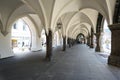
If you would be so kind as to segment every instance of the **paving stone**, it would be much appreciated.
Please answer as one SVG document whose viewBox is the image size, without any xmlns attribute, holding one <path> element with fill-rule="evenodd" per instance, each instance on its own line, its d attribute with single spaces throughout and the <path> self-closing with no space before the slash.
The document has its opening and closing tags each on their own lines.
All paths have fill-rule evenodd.
<svg viewBox="0 0 120 80">
<path fill-rule="evenodd" d="M 94 52 L 94 49 L 90 49 L 85 45 L 75 45 L 74 47 L 66 49 L 68 50 L 64 52 L 61 51 L 61 47 L 55 48 L 53 50 L 53 55 L 51 63 L 44 60 L 45 56 L 45 52 L 44 51 L 32 52 L 25 55 L 27 56 L 23 56 L 19 57 L 18 56 L 6 59 L 0 60 L 0 80 L 120 80 L 120 69 L 118 68 L 107 65 L 106 60 L 101 57 L 102 56 Z"/>
</svg>

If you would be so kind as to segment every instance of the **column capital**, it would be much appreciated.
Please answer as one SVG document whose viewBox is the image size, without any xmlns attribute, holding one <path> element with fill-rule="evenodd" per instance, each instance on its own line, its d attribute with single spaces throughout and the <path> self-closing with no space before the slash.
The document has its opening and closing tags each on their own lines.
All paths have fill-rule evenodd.
<svg viewBox="0 0 120 80">
<path fill-rule="evenodd" d="M 120 23 L 116 24 L 109 25 L 109 27 L 111 31 L 114 30 L 120 30 Z"/>
</svg>

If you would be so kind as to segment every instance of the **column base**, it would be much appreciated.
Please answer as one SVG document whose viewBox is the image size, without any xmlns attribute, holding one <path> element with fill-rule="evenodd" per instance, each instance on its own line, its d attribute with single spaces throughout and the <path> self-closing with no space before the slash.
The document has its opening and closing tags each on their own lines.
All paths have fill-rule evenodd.
<svg viewBox="0 0 120 80">
<path fill-rule="evenodd" d="M 110 55 L 108 59 L 108 64 L 115 66 L 120 67 L 120 56 L 116 56 Z"/>
<path fill-rule="evenodd" d="M 87 42 L 87 46 L 91 46 L 88 44 Z"/>
<path fill-rule="evenodd" d="M 96 47 L 95 50 L 97 52 L 101 52 L 100 49 L 100 47 Z"/>
<path fill-rule="evenodd" d="M 46 61 L 51 61 L 52 55 L 52 53 L 47 52 L 46 57 L 45 56 Z"/>
<path fill-rule="evenodd" d="M 94 45 L 90 45 L 90 48 L 94 48 Z"/>
<path fill-rule="evenodd" d="M 66 51 L 66 49 L 61 50 L 64 51 Z"/>
</svg>

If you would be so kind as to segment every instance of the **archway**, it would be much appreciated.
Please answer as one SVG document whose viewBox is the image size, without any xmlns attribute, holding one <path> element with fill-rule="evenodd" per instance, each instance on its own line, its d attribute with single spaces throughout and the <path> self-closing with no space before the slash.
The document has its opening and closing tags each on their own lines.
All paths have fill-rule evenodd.
<svg viewBox="0 0 120 80">
<path fill-rule="evenodd" d="M 32 42 L 31 37 L 31 32 L 29 27 L 22 19 L 18 19 L 12 26 L 11 40 L 11 43 L 13 51 L 15 54 L 26 52 L 28 52 L 31 47 L 31 40 Z"/>
<path fill-rule="evenodd" d="M 53 43 L 53 47 L 57 47 L 60 43 L 59 42 L 59 35 L 57 30 L 54 34 Z"/>
<path fill-rule="evenodd" d="M 101 34 L 101 43 L 102 51 L 106 53 L 110 53 L 111 51 L 111 32 L 109 28 L 108 29 L 108 24 L 106 20 L 104 20 L 103 31 Z"/>
<path fill-rule="evenodd" d="M 77 35 L 79 36 L 76 37 L 77 44 L 78 43 L 82 44 L 85 43 L 85 36 L 81 33 Z"/>
<path fill-rule="evenodd" d="M 46 50 L 46 36 L 44 28 L 41 33 L 41 37 L 42 49 L 45 50 Z"/>
</svg>

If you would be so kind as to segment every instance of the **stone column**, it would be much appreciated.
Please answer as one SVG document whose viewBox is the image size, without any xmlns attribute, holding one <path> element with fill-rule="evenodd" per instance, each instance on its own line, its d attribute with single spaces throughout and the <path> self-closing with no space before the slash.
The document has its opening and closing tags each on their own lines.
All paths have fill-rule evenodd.
<svg viewBox="0 0 120 80">
<path fill-rule="evenodd" d="M 114 65 L 115 66 L 119 66 L 120 68 L 120 24 L 112 24 L 114 25 L 110 25 L 109 27 L 111 31 L 112 35 L 111 36 L 111 53 L 108 59 L 108 64 Z"/>
<path fill-rule="evenodd" d="M 3 35 L 0 31 L 0 46 L 1 44 L 0 49 L 0 59 L 10 57 L 15 56 L 13 50 L 12 51 L 12 46 L 10 41 L 11 37 L 11 33 L 9 33 L 5 35 Z"/>
<path fill-rule="evenodd" d="M 71 43 L 70 38 L 66 39 L 69 41 L 67 41 L 70 49 L 71 46 Z"/>
<path fill-rule="evenodd" d="M 75 39 L 73 39 L 73 45 L 75 45 Z"/>
<path fill-rule="evenodd" d="M 100 52 L 100 43 L 99 45 L 100 42 L 100 38 L 99 40 L 100 36 L 100 32 L 99 32 L 97 33 L 96 34 L 96 46 L 95 50 L 96 52 Z"/>
<path fill-rule="evenodd" d="M 71 37 L 71 45 L 73 46 L 74 45 L 73 40 Z"/>
<path fill-rule="evenodd" d="M 103 46 L 104 42 L 103 37 L 104 39 L 103 35 L 104 37 L 104 33 L 102 32 L 101 31 L 100 40 L 100 51 L 103 52 L 104 52 L 104 50 Z"/>
<path fill-rule="evenodd" d="M 66 51 L 66 36 L 63 36 L 63 51 Z"/>
<path fill-rule="evenodd" d="M 90 46 L 90 37 L 91 36 L 87 37 L 87 45 Z"/>
<path fill-rule="evenodd" d="M 86 38 L 84 38 L 84 44 L 86 44 Z"/>
<path fill-rule="evenodd" d="M 92 31 L 91 35 L 91 39 L 90 48 L 94 48 L 94 43 L 93 45 L 94 41 L 93 43 L 93 37 L 94 33 Z"/>
<path fill-rule="evenodd" d="M 52 56 L 52 31 L 50 29 L 48 35 L 46 35 L 46 60 L 50 61 Z"/>
</svg>

